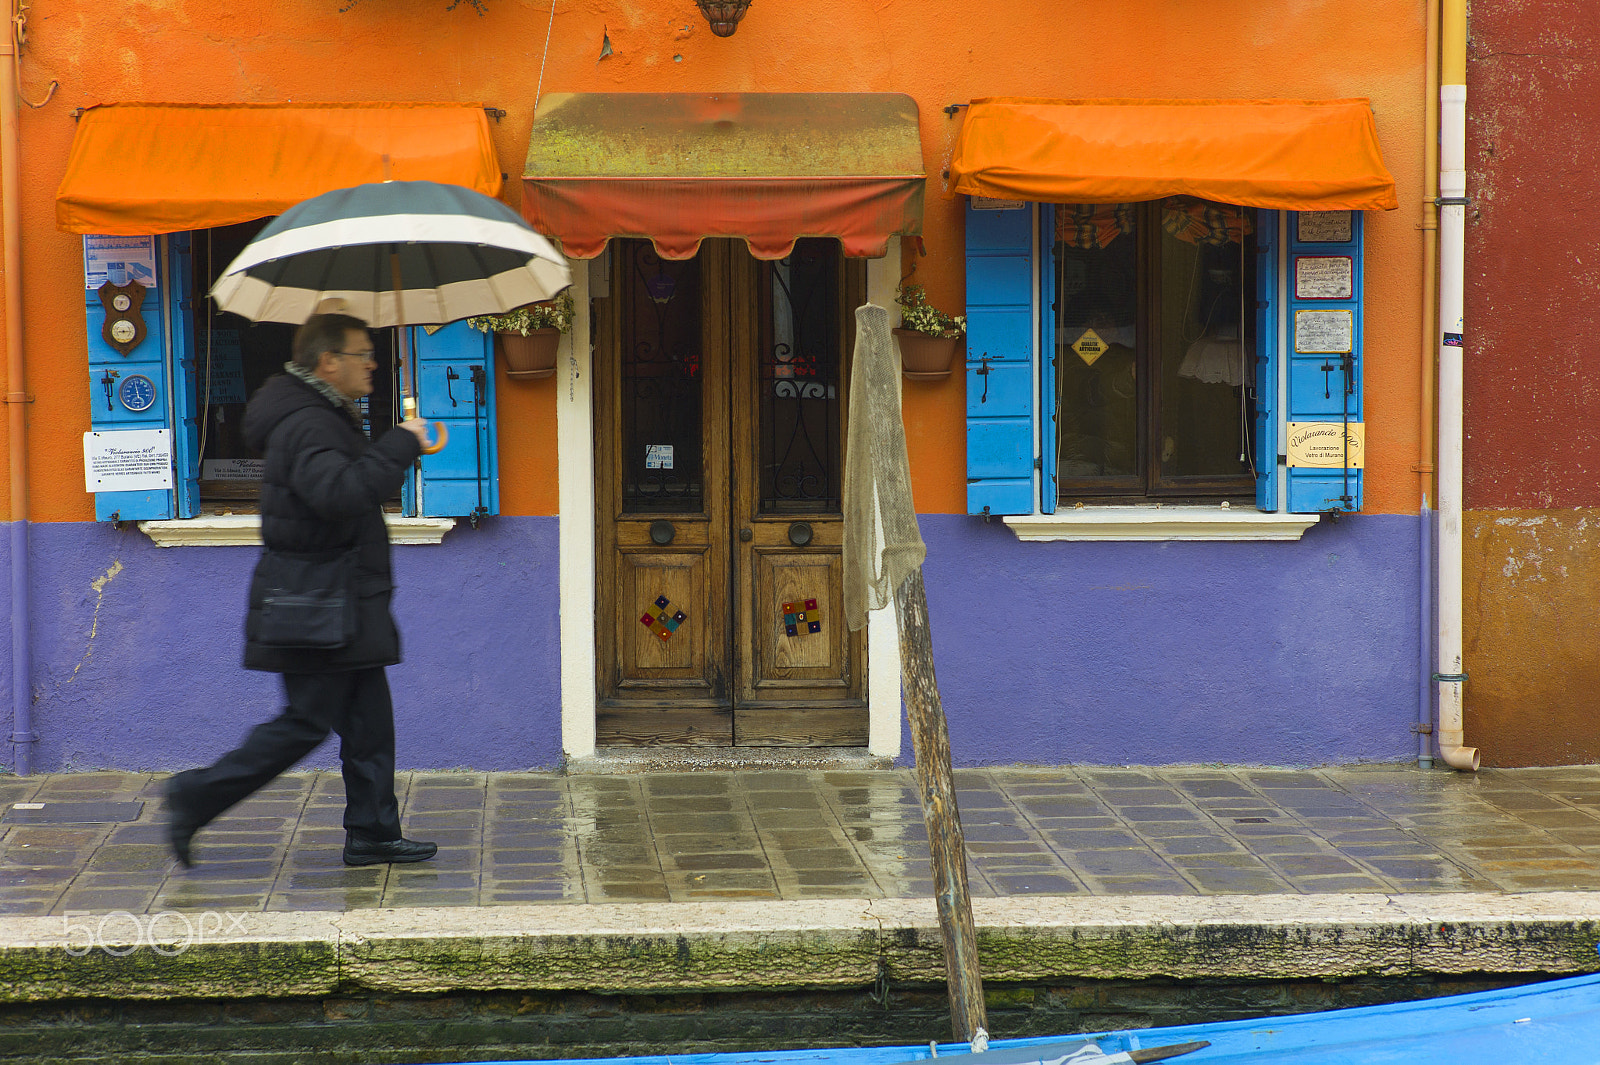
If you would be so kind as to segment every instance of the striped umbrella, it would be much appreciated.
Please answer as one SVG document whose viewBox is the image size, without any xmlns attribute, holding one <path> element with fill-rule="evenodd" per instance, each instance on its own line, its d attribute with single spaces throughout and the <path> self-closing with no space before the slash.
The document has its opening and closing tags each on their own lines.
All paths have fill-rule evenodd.
<svg viewBox="0 0 1600 1065">
<path fill-rule="evenodd" d="M 563 256 L 504 203 L 464 187 L 422 181 L 388 181 L 332 191 L 295 205 L 264 228 L 227 268 L 210 291 L 218 307 L 251 320 L 302 324 L 327 300 L 343 301 L 341 310 L 378 328 L 399 325 L 402 408 L 406 418 L 416 417 L 414 367 L 408 382 L 409 344 L 407 325 L 439 325 L 478 315 L 496 314 L 551 298 L 571 284 L 571 271 Z M 449 439 L 444 424 L 435 422 L 439 439 L 423 447 L 424 454 L 437 453 Z"/>
<path fill-rule="evenodd" d="M 347 312 L 374 327 L 445 324 L 471 316 L 500 313 L 553 297 L 571 283 L 571 272 L 562 254 L 503 203 L 464 187 L 423 181 L 390 181 L 331 191 L 294 206 L 267 226 L 231 263 L 210 291 L 218 307 L 251 320 L 301 324 L 327 299 L 342 299 Z"/>
</svg>

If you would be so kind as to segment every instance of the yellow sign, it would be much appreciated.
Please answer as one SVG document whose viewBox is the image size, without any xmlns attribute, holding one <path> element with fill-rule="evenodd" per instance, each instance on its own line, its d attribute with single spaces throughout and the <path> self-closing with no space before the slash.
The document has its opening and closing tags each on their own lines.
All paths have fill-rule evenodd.
<svg viewBox="0 0 1600 1065">
<path fill-rule="evenodd" d="M 1099 357 L 1105 353 L 1107 346 L 1105 342 L 1097 333 L 1091 329 L 1086 331 L 1070 346 L 1081 357 L 1086 364 L 1092 366 Z"/>
<path fill-rule="evenodd" d="M 1288 422 L 1287 467 L 1364 469 L 1364 423 L 1314 422 Z"/>
</svg>

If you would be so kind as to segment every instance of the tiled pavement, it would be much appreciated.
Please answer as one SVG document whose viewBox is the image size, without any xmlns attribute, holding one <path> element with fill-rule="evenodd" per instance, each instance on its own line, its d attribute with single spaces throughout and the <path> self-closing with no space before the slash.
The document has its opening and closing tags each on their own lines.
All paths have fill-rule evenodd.
<svg viewBox="0 0 1600 1065">
<path fill-rule="evenodd" d="M 27 825 L 0 821 L 0 915 L 210 909 L 278 911 L 551 903 L 925 897 L 931 893 L 925 836 L 911 771 L 755 770 L 578 776 L 543 773 L 405 773 L 398 779 L 407 834 L 440 843 L 438 859 L 421 865 L 348 869 L 340 864 L 342 784 L 337 772 L 288 774 L 196 836 L 197 868 L 183 871 L 168 856 L 158 809 L 162 775 L 107 772 L 0 779 L 0 805 L 142 799 L 139 821 L 113 824 Z M 1074 767 L 959 770 L 956 775 L 974 896 L 1295 894 L 1600 890 L 1600 767 L 1480 771 L 1474 775 L 1398 766 L 1314 770 Z"/>
</svg>

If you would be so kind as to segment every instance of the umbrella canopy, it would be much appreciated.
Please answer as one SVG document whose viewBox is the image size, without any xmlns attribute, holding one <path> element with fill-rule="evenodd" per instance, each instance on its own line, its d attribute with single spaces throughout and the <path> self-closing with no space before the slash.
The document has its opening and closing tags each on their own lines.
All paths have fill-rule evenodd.
<svg viewBox="0 0 1600 1065">
<path fill-rule="evenodd" d="M 562 254 L 502 202 L 464 187 L 424 181 L 390 181 L 331 191 L 295 205 L 267 226 L 232 262 L 210 291 L 219 308 L 255 321 L 304 323 L 325 299 L 343 299 L 347 312 L 373 326 L 445 324 L 471 316 L 501 313 L 529 303 L 550 299 L 571 283 L 571 272 Z"/>
</svg>

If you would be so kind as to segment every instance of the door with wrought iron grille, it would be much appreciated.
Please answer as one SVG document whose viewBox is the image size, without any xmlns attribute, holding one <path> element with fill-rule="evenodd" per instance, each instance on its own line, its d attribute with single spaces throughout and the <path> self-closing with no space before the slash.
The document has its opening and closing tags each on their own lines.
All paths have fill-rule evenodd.
<svg viewBox="0 0 1600 1065">
<path fill-rule="evenodd" d="M 694 260 L 662 261 L 647 241 L 614 242 L 610 298 L 599 302 L 596 338 L 598 742 L 603 745 L 857 746 L 866 744 L 863 634 L 848 632 L 842 612 L 841 516 L 846 360 L 852 342 L 853 310 L 865 297 L 863 264 L 843 259 L 834 240 L 801 240 L 786 260 L 755 261 L 739 241 L 707 240 Z"/>
</svg>

